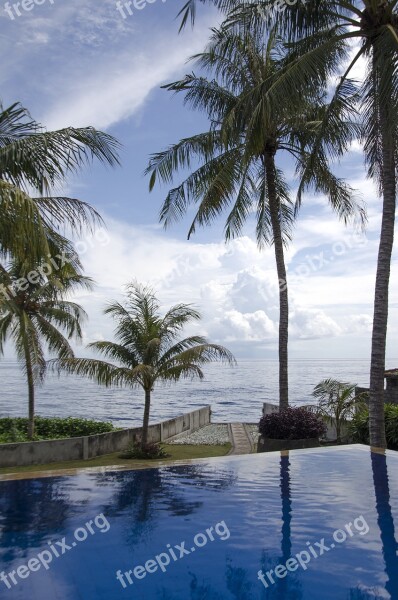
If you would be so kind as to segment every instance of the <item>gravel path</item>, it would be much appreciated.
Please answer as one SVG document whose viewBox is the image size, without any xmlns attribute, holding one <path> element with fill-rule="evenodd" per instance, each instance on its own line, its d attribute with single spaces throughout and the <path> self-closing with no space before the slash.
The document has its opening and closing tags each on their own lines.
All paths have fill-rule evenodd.
<svg viewBox="0 0 398 600">
<path fill-rule="evenodd" d="M 192 433 L 183 433 L 175 436 L 173 440 L 166 442 L 170 444 L 197 445 L 223 445 L 229 443 L 228 426 L 223 424 L 212 424 L 202 428 L 199 430 Z"/>
<path fill-rule="evenodd" d="M 259 435 L 258 429 L 258 425 L 249 424 L 247 426 L 251 436 L 252 436 L 253 440 L 257 443 Z"/>
</svg>

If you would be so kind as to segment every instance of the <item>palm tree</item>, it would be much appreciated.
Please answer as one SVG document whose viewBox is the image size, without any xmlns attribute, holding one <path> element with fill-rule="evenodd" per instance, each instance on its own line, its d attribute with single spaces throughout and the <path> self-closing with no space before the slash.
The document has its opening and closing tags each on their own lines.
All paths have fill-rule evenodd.
<svg viewBox="0 0 398 600">
<path fill-rule="evenodd" d="M 352 417 L 365 402 L 365 394 L 356 394 L 356 385 L 342 382 L 332 379 L 325 379 L 315 387 L 312 395 L 318 399 L 318 404 L 314 409 L 316 413 L 327 419 L 330 423 L 336 427 L 336 435 L 338 444 L 342 443 L 342 429 L 346 421 Z"/>
<path fill-rule="evenodd" d="M 79 305 L 66 299 L 69 294 L 80 288 L 91 288 L 91 280 L 78 274 L 70 264 L 60 266 L 59 273 L 46 276 L 38 270 L 34 272 L 36 281 L 32 284 L 33 277 L 21 278 L 23 268 L 20 263 L 14 261 L 9 267 L 0 269 L 0 354 L 3 354 L 4 344 L 8 339 L 13 343 L 18 359 L 25 371 L 28 386 L 29 414 L 28 437 L 33 440 L 35 429 L 34 425 L 35 409 L 35 385 L 43 381 L 46 371 L 45 347 L 60 358 L 73 357 L 73 351 L 68 341 L 73 338 L 82 339 L 81 324 L 86 315 Z"/>
<path fill-rule="evenodd" d="M 291 238 L 292 227 L 296 213 L 283 172 L 277 167 L 276 160 L 280 153 L 292 156 L 298 175 L 306 175 L 302 189 L 311 188 L 327 195 L 332 206 L 345 221 L 357 214 L 357 204 L 353 201 L 350 188 L 332 174 L 328 166 L 328 155 L 332 146 L 335 157 L 341 155 L 356 131 L 354 125 L 344 120 L 350 103 L 348 89 L 345 103 L 339 106 L 341 120 L 339 133 L 332 127 L 325 131 L 309 176 L 306 170 L 306 163 L 315 136 L 326 109 L 323 104 L 322 89 L 297 86 L 296 103 L 281 100 L 269 110 L 265 100 L 269 91 L 278 86 L 279 79 L 289 68 L 289 59 L 281 42 L 272 31 L 267 40 L 253 31 L 249 34 L 236 34 L 222 27 L 213 31 L 212 38 L 205 52 L 195 57 L 198 65 L 216 77 L 209 79 L 189 74 L 181 81 L 165 86 L 170 90 L 186 93 L 185 102 L 206 112 L 211 122 L 209 131 L 182 140 L 165 151 L 152 155 L 147 171 L 151 175 L 150 188 L 153 188 L 157 179 L 169 184 L 179 169 L 190 169 L 194 160 L 202 163 L 183 183 L 169 192 L 161 210 L 161 220 L 166 227 L 184 215 L 191 204 L 199 204 L 187 238 L 195 232 L 196 227 L 210 224 L 232 205 L 226 221 L 225 234 L 226 241 L 240 235 L 246 222 L 256 213 L 256 237 L 259 248 L 267 244 L 274 246 L 279 286 L 280 313 L 279 326 L 279 402 L 281 410 L 288 407 L 288 334 L 289 312 L 288 291 L 284 249 Z M 262 90 L 257 97 L 254 90 Z M 258 120 L 253 127 L 253 116 Z"/>
<path fill-rule="evenodd" d="M 383 206 L 375 289 L 370 378 L 370 441 L 372 446 L 386 448 L 384 412 L 384 379 L 389 300 L 389 285 L 395 226 L 398 131 L 398 4 L 396 0 L 312 0 L 290 4 L 286 11 L 263 11 L 261 18 L 258 8 L 278 6 L 278 0 L 260 0 L 251 4 L 233 0 L 199 0 L 213 4 L 225 11 L 231 10 L 230 19 L 231 26 L 245 29 L 262 20 L 265 29 L 277 24 L 279 32 L 295 45 L 297 56 L 295 64 L 280 85 L 279 94 L 281 98 L 293 92 L 292 82 L 299 77 L 309 86 L 326 75 L 339 74 L 330 107 L 339 102 L 350 75 L 360 59 L 365 59 L 367 67 L 365 78 L 360 87 L 358 99 L 361 110 L 362 138 L 366 163 L 369 177 L 377 182 Z M 188 0 L 181 12 L 184 26 L 189 17 L 194 21 L 197 0 Z M 324 124 L 332 117 L 329 112 L 325 117 Z"/>
<path fill-rule="evenodd" d="M 76 358 L 62 358 L 53 362 L 55 367 L 68 373 L 86 376 L 105 386 L 126 386 L 132 388 L 140 387 L 144 390 L 145 400 L 141 445 L 144 451 L 147 444 L 152 391 L 158 382 L 176 382 L 183 378 L 196 378 L 203 379 L 204 375 L 201 366 L 218 359 L 231 365 L 236 364 L 233 355 L 224 347 L 210 343 L 202 336 L 193 336 L 178 340 L 178 335 L 187 324 L 200 319 L 200 313 L 188 304 L 179 304 L 169 309 L 164 316 L 160 315 L 160 304 L 151 288 L 132 283 L 127 286 L 127 301 L 125 305 L 114 301 L 105 309 L 104 313 L 113 317 L 117 324 L 115 332 L 117 343 L 106 341 L 90 343 L 88 348 L 96 350 L 105 357 L 117 361 L 118 365 L 96 359 Z"/>
<path fill-rule="evenodd" d="M 87 204 L 78 200 L 50 195 L 53 188 L 63 183 L 68 175 L 78 172 L 82 166 L 95 158 L 112 166 L 118 164 L 118 142 L 111 136 L 91 127 L 83 128 L 68 128 L 53 132 L 44 131 L 40 124 L 33 120 L 26 109 L 17 103 L 5 108 L 0 104 L 0 258 L 12 256 L 23 264 L 28 259 L 34 264 L 50 252 L 48 240 L 60 226 L 66 226 L 73 231 L 79 232 L 83 226 L 93 226 L 101 220 L 97 212 Z M 37 194 L 38 198 L 32 198 L 30 194 L 33 190 Z"/>
</svg>

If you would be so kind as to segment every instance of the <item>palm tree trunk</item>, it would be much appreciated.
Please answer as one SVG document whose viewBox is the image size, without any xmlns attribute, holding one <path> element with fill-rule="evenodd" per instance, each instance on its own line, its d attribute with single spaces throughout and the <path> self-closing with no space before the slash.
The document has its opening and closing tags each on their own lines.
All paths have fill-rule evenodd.
<svg viewBox="0 0 398 600">
<path fill-rule="evenodd" d="M 145 403 L 143 423 L 141 443 L 141 448 L 144 449 L 147 444 L 148 437 L 149 421 L 150 412 L 151 396 L 151 389 L 145 389 Z"/>
<path fill-rule="evenodd" d="M 273 233 L 275 255 L 279 285 L 279 299 L 280 307 L 279 330 L 279 405 L 281 411 L 289 407 L 288 388 L 288 343 L 289 311 L 287 277 L 284 256 L 284 251 L 282 233 L 280 219 L 280 205 L 276 188 L 276 169 L 274 156 L 276 151 L 272 150 L 264 154 L 264 160 L 265 174 L 268 191 L 270 214 Z"/>
<path fill-rule="evenodd" d="M 375 289 L 374 312 L 371 358 L 370 389 L 370 444 L 375 447 L 386 448 L 385 420 L 384 409 L 384 384 L 386 347 L 389 301 L 389 288 L 390 272 L 394 238 L 396 202 L 396 169 L 394 151 L 394 143 L 389 126 L 389 113 L 387 101 L 381 103 L 380 112 L 380 124 L 382 132 L 382 156 L 383 160 L 382 173 L 383 209 Z"/>
<path fill-rule="evenodd" d="M 31 358 L 28 347 L 27 343 L 24 344 L 25 360 L 26 372 L 27 376 L 28 390 L 28 410 L 29 414 L 28 419 L 28 439 L 32 440 L 34 438 L 35 428 L 35 408 L 34 385 L 34 381 L 32 365 Z"/>
</svg>

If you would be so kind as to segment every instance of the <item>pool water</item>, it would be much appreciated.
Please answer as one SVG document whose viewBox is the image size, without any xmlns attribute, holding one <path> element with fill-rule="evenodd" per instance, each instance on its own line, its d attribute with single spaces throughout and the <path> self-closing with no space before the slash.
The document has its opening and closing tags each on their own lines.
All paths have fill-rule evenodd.
<svg viewBox="0 0 398 600">
<path fill-rule="evenodd" d="M 291 452 L 288 456 L 274 454 L 214 459 L 184 466 L 137 471 L 93 472 L 70 476 L 0 482 L 0 600 L 117 600 L 125 598 L 143 600 L 355 600 L 398 599 L 398 549 L 394 521 L 398 524 L 398 453 L 390 452 L 385 456 L 373 453 L 363 446 L 348 446 L 340 448 Z"/>
</svg>

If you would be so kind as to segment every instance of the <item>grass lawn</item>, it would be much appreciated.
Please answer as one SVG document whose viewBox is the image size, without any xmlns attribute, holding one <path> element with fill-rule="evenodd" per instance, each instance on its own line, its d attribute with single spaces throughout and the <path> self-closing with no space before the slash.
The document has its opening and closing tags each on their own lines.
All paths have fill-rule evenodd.
<svg viewBox="0 0 398 600">
<path fill-rule="evenodd" d="M 216 446 L 200 445 L 164 445 L 164 449 L 170 456 L 164 459 L 156 459 L 155 461 L 147 460 L 124 459 L 118 458 L 119 453 L 110 454 L 85 461 L 73 461 L 36 466 L 0 468 L 0 475 L 14 473 L 18 474 L 21 473 L 38 472 L 50 470 L 79 469 L 85 468 L 117 466 L 134 468 L 136 466 L 141 468 L 147 466 L 149 467 L 170 461 L 225 456 L 232 449 L 230 444 Z"/>
</svg>

